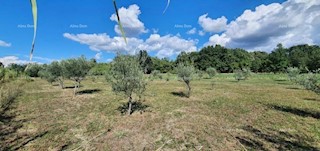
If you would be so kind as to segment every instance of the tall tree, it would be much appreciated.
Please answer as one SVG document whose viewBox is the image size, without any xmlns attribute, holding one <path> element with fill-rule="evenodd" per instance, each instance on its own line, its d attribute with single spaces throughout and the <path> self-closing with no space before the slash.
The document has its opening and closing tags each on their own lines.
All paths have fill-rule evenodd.
<svg viewBox="0 0 320 151">
<path fill-rule="evenodd" d="M 153 65 L 151 57 L 149 56 L 146 50 L 140 50 L 138 54 L 138 58 L 140 66 L 143 70 L 144 74 L 150 74 L 152 71 L 152 67 Z"/>
<path fill-rule="evenodd" d="M 254 72 L 268 72 L 269 70 L 267 66 L 268 58 L 268 53 L 260 51 L 250 52 L 252 58 L 251 69 Z"/>
<path fill-rule="evenodd" d="M 165 73 L 172 72 L 174 67 L 174 62 L 173 62 L 166 58 L 163 58 L 161 59 L 153 57 L 152 59 L 153 65 L 152 69 L 154 70 L 158 70 L 162 73 Z"/>
<path fill-rule="evenodd" d="M 284 48 L 282 44 L 278 44 L 276 49 L 270 54 L 268 58 L 271 62 L 271 64 L 270 66 L 272 71 L 275 72 L 285 72 L 287 68 L 290 64 L 289 63 L 289 56 L 288 49 Z"/>
</svg>

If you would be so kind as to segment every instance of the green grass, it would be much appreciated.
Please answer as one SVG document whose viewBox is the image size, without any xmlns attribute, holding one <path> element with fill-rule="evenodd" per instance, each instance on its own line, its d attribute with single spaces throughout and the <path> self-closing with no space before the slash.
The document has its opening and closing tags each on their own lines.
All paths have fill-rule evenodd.
<svg viewBox="0 0 320 151">
<path fill-rule="evenodd" d="M 57 86 L 52 86 L 44 80 L 38 79 L 23 86 L 24 92 L 16 101 L 16 108 L 11 110 L 17 114 L 12 121 L 18 121 L 22 125 L 5 140 L 7 146 L 24 150 L 136 150 L 259 150 L 320 150 L 320 97 L 312 92 L 305 90 L 301 87 L 293 84 L 287 80 L 287 76 L 282 74 L 255 74 L 246 81 L 236 82 L 232 74 L 220 74 L 212 79 L 195 80 L 191 82 L 192 90 L 191 97 L 187 98 L 179 95 L 187 91 L 183 82 L 179 82 L 175 76 L 171 75 L 169 81 L 157 79 L 149 82 L 145 96 L 141 100 L 142 105 L 147 106 L 146 109 L 134 112 L 131 116 L 123 115 L 117 110 L 128 100 L 111 92 L 111 87 L 101 76 L 94 82 L 89 78 L 83 82 L 80 90 L 81 94 L 73 97 L 73 89 L 61 89 Z M 67 81 L 66 86 L 72 86 L 72 81 Z M 17 141 L 12 141 L 15 137 Z"/>
</svg>

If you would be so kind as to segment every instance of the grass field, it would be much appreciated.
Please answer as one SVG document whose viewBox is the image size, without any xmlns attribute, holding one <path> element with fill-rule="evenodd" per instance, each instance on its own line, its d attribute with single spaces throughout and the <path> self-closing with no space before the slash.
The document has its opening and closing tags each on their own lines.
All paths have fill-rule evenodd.
<svg viewBox="0 0 320 151">
<path fill-rule="evenodd" d="M 89 78 L 83 82 L 78 95 L 74 97 L 71 80 L 66 83 L 67 88 L 62 90 L 59 86 L 52 86 L 44 80 L 38 79 L 27 83 L 22 87 L 24 91 L 15 101 L 10 110 L 6 112 L 6 119 L 1 124 L 1 146 L 11 150 L 105 150 L 320 150 L 320 96 L 288 81 L 286 75 L 256 74 L 246 81 L 235 82 L 232 74 L 221 74 L 212 79 L 195 80 L 191 82 L 192 90 L 191 98 L 187 98 L 183 95 L 186 89 L 184 84 L 171 76 L 169 81 L 163 80 L 156 80 L 148 82 L 147 91 L 141 101 L 135 104 L 135 111 L 131 116 L 120 114 L 126 106 L 127 99 L 113 93 L 109 84 L 101 77 L 95 80 Z"/>
</svg>

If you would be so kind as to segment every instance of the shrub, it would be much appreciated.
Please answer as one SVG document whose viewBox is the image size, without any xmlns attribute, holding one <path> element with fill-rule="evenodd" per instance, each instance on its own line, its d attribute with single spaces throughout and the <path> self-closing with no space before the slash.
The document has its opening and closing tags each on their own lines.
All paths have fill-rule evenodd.
<svg viewBox="0 0 320 151">
<path fill-rule="evenodd" d="M 234 76 L 237 81 L 243 80 L 247 80 L 250 75 L 251 77 L 251 73 L 250 69 L 247 69 L 245 68 L 241 70 L 235 70 L 234 74 L 235 72 Z"/>
<path fill-rule="evenodd" d="M 216 69 L 211 67 L 209 68 L 208 69 L 207 67 L 206 72 L 209 76 L 209 78 L 212 78 L 213 77 L 218 73 Z"/>
<path fill-rule="evenodd" d="M 156 70 L 152 71 L 151 75 L 152 73 L 152 78 L 157 79 L 162 79 L 163 78 L 160 71 L 159 70 Z"/>
<path fill-rule="evenodd" d="M 301 77 L 303 78 L 299 80 L 298 83 L 303 86 L 308 90 L 310 90 L 318 94 L 320 94 L 320 86 L 319 81 L 320 81 L 318 76 L 317 75 L 313 73 L 310 73 L 304 77 Z"/>
<path fill-rule="evenodd" d="M 194 74 L 194 68 L 195 67 L 182 64 L 179 64 L 177 68 L 178 77 L 182 79 L 185 84 L 186 84 L 188 89 L 187 96 L 189 98 L 191 94 L 191 88 L 190 83 L 192 79 L 192 75 Z"/>
<path fill-rule="evenodd" d="M 297 78 L 300 73 L 300 70 L 298 68 L 294 67 L 289 67 L 287 70 L 288 76 L 290 81 L 292 81 L 296 82 Z"/>
<path fill-rule="evenodd" d="M 195 70 L 195 72 L 199 80 L 203 78 L 205 76 L 205 72 L 201 70 Z"/>
</svg>

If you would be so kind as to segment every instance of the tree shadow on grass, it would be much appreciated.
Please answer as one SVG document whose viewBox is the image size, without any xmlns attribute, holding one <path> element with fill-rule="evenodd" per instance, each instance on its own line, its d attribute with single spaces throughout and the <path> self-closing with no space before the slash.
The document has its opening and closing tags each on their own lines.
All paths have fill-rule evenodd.
<svg viewBox="0 0 320 151">
<path fill-rule="evenodd" d="M 267 106 L 272 109 L 279 111 L 290 113 L 296 115 L 304 117 L 312 117 L 318 119 L 320 119 L 320 112 L 316 111 L 313 111 L 309 109 L 301 109 L 288 106 L 283 106 L 271 104 L 268 104 Z"/>
<path fill-rule="evenodd" d="M 320 99 L 312 98 L 304 98 L 304 100 L 311 101 L 313 101 L 320 102 Z"/>
<path fill-rule="evenodd" d="M 180 97 L 186 97 L 187 99 L 187 94 L 184 94 L 186 93 L 179 91 L 181 92 L 171 92 L 172 95 Z"/>
<path fill-rule="evenodd" d="M 7 106 L 0 112 L 0 150 L 18 150 L 22 148 L 30 142 L 31 142 L 40 137 L 44 136 L 48 132 L 43 132 L 36 134 L 20 134 L 22 133 L 18 130 L 21 129 L 25 123 L 31 120 L 32 119 L 17 119 L 17 115 L 15 109 L 16 109 L 15 104 L 15 98 L 12 99 L 12 100 L 8 102 Z"/>
<path fill-rule="evenodd" d="M 147 111 L 146 109 L 151 106 L 140 103 L 142 102 L 135 101 L 136 102 L 132 102 L 132 109 L 130 114 L 134 113 L 135 112 L 140 112 L 142 115 L 142 113 Z M 121 103 L 123 104 L 116 109 L 122 114 L 127 114 L 128 112 L 129 104 L 127 101 L 126 103 Z"/>
<path fill-rule="evenodd" d="M 284 82 L 288 80 L 282 79 L 274 79 L 274 81 L 280 82 Z"/>
<path fill-rule="evenodd" d="M 74 89 L 76 87 L 73 85 L 71 86 L 64 86 L 64 89 Z M 83 87 L 83 85 L 81 85 L 77 88 L 79 88 Z"/>
<path fill-rule="evenodd" d="M 74 86 L 65 86 L 64 89 L 74 89 L 76 87 Z"/>
<path fill-rule="evenodd" d="M 309 141 L 310 142 L 314 141 L 309 139 L 302 137 L 298 135 L 293 135 L 287 132 L 278 131 L 270 129 L 263 131 L 253 127 L 254 126 L 248 125 L 241 128 L 245 131 L 250 133 L 251 137 L 247 136 L 237 136 L 236 139 L 243 145 L 247 148 L 255 150 L 269 150 L 271 149 L 265 147 L 270 147 L 274 148 L 278 150 L 302 150 L 319 151 L 319 149 L 313 146 L 309 145 Z M 272 145 L 265 145 L 267 143 Z"/>
<path fill-rule="evenodd" d="M 291 83 L 287 82 L 279 82 L 276 84 L 283 85 L 291 85 Z"/>
<path fill-rule="evenodd" d="M 298 90 L 304 90 L 304 89 L 296 87 L 288 87 L 285 89 Z"/>
<path fill-rule="evenodd" d="M 79 95 L 84 94 L 90 94 L 97 93 L 101 91 L 101 89 L 89 89 L 87 90 L 82 90 L 77 92 L 77 94 L 81 94 Z"/>
</svg>

